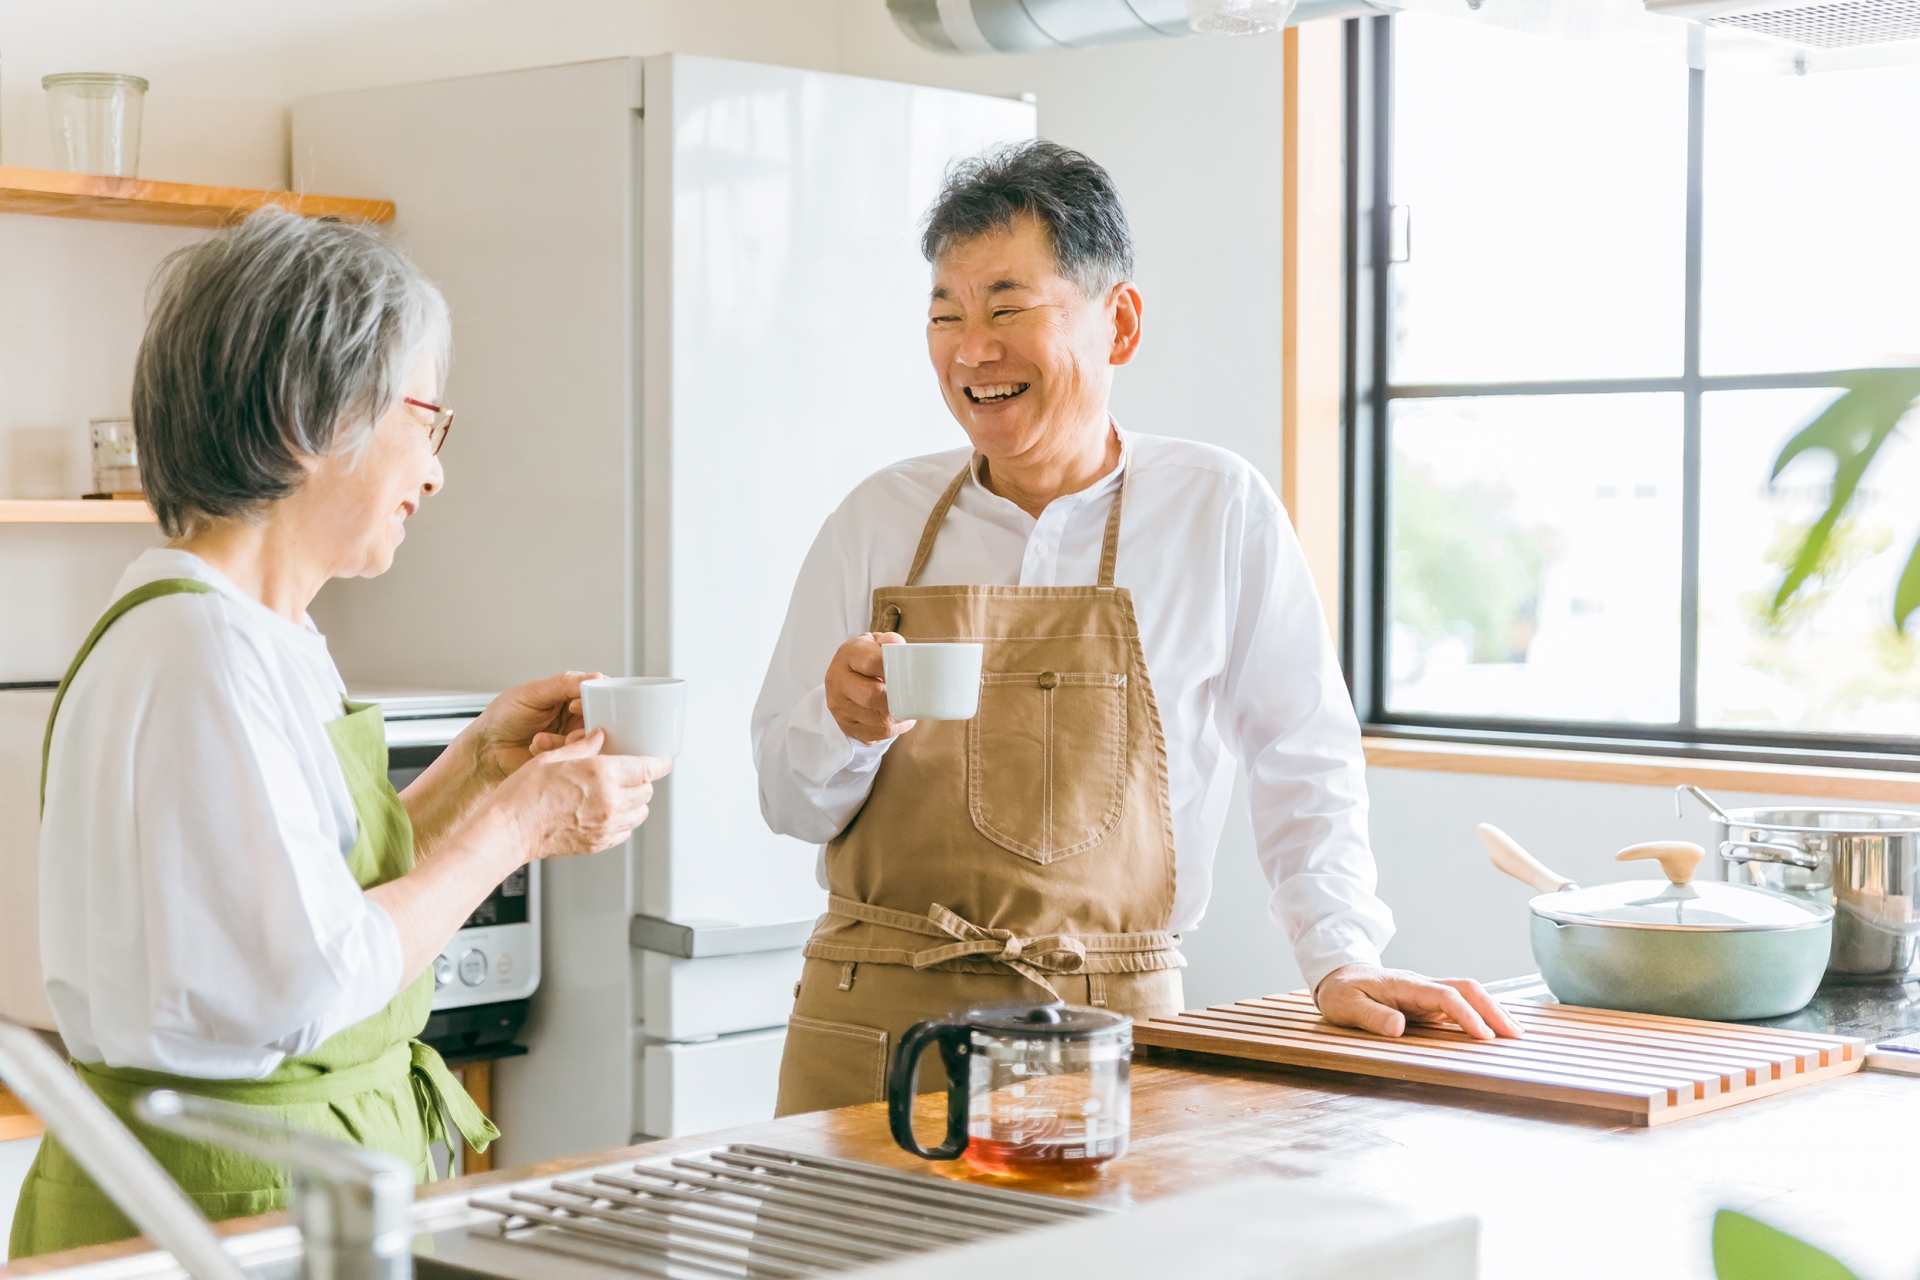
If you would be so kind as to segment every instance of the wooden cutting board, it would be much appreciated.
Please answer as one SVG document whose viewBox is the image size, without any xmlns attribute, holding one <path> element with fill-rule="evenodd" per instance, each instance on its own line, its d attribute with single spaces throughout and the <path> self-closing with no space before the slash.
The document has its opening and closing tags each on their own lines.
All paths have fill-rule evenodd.
<svg viewBox="0 0 1920 1280">
<path fill-rule="evenodd" d="M 1412 1026 L 1404 1037 L 1391 1038 L 1335 1025 L 1322 1018 L 1306 992 L 1299 991 L 1138 1022 L 1133 1033 L 1137 1044 L 1533 1098 L 1621 1113 L 1636 1125 L 1655 1125 L 1722 1108 L 1862 1069 L 1865 1040 L 1731 1024 L 1558 1005 L 1505 1004 L 1526 1037 L 1480 1042 L 1455 1029 Z"/>
</svg>

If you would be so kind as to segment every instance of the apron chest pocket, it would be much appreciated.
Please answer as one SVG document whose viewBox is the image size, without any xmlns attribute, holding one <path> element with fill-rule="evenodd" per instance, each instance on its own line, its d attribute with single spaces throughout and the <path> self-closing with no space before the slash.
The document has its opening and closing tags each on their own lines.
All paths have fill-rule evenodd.
<svg viewBox="0 0 1920 1280">
<path fill-rule="evenodd" d="M 1127 775 L 1127 678 L 1123 673 L 1047 672 L 983 674 L 978 713 L 968 724 L 968 802 L 972 823 L 982 835 L 1012 852 L 1043 864 L 1085 852 L 1114 830 L 1124 806 Z"/>
</svg>

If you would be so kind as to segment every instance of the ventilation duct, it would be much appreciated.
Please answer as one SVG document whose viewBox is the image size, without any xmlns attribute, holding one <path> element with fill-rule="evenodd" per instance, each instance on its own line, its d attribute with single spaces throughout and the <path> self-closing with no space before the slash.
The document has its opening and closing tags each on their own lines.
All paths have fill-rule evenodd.
<svg viewBox="0 0 1920 1280">
<path fill-rule="evenodd" d="M 1024 53 L 1091 46 L 1148 38 L 1182 37 L 1190 34 L 1185 0 L 887 0 L 887 6 L 898 27 L 910 38 L 927 49 L 954 54 Z M 1346 17 L 1391 11 L 1389 5 L 1363 0 L 1299 0 L 1287 25 L 1324 17 Z"/>
</svg>

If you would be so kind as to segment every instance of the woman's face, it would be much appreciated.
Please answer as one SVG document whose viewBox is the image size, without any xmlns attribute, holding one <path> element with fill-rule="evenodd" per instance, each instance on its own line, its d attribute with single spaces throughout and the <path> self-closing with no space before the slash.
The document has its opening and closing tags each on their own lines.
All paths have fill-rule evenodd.
<svg viewBox="0 0 1920 1280">
<path fill-rule="evenodd" d="M 374 577 L 386 571 L 405 536 L 405 521 L 427 497 L 444 487 L 445 475 L 431 445 L 427 411 L 400 403 L 376 423 L 366 451 L 357 463 L 345 455 L 314 460 L 302 490 L 288 500 L 304 507 L 315 536 L 322 539 L 332 550 L 332 577 Z M 424 352 L 413 362 L 401 398 L 433 402 L 438 392 L 435 363 L 430 352 Z"/>
</svg>

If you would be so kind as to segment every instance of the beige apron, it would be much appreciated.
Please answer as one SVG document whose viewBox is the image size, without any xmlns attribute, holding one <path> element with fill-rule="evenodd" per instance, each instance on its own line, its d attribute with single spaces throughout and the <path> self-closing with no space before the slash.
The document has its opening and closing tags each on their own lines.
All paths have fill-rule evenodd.
<svg viewBox="0 0 1920 1280">
<path fill-rule="evenodd" d="M 1175 1013 L 1181 1008 L 1178 939 L 1168 932 L 1174 896 L 1175 864 L 1165 744 L 1128 591 L 1112 585 L 1126 479 L 1117 486 L 1104 536 L 1097 586 L 1087 587 L 916 586 L 944 519 L 968 477 L 964 468 L 934 505 L 905 585 L 874 590 L 871 626 L 914 642 L 975 641 L 985 644 L 979 714 L 967 722 L 921 722 L 889 747 L 862 810 L 826 850 L 830 904 L 804 949 L 806 963 L 785 1045 L 777 1108 L 780 1116 L 883 1099 L 889 1052 L 910 1024 L 967 1006 L 1058 998 L 1144 1017 Z"/>
</svg>

